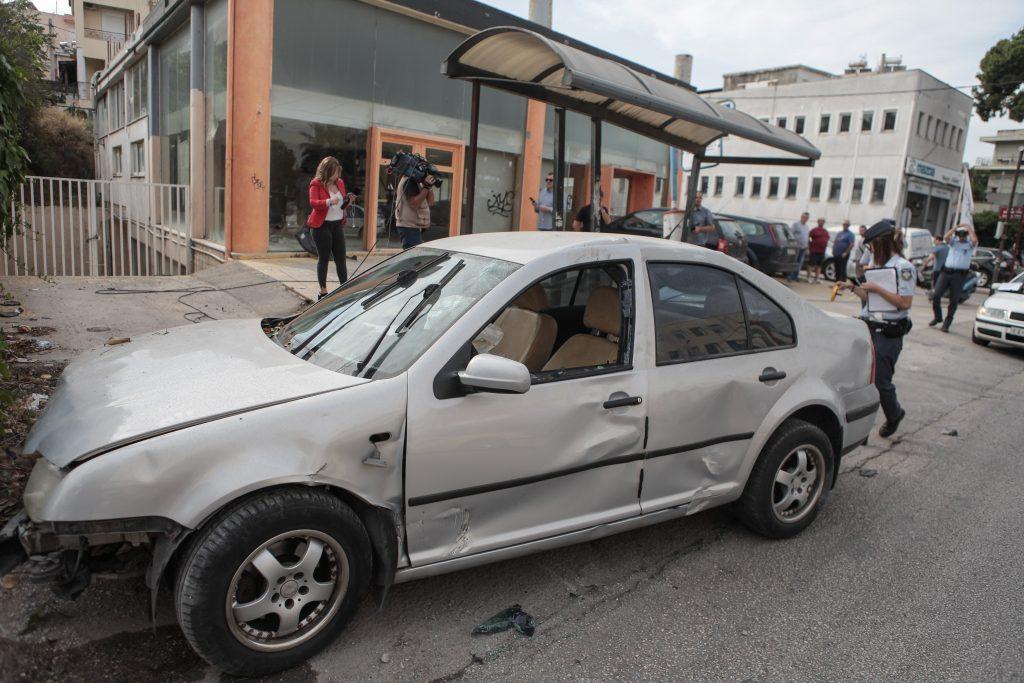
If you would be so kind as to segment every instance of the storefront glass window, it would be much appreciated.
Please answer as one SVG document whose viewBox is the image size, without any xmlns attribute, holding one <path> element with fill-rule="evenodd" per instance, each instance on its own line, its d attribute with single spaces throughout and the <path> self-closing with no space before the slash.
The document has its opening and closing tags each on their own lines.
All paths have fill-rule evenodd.
<svg viewBox="0 0 1024 683">
<path fill-rule="evenodd" d="M 273 116 L 271 129 L 270 192 L 270 231 L 269 250 L 274 251 L 301 251 L 294 234 L 304 225 L 309 214 L 308 188 L 320 161 L 326 156 L 335 156 L 342 165 L 342 178 L 348 191 L 360 195 L 349 208 L 344 231 L 348 250 L 363 249 L 363 220 L 365 201 L 366 155 L 367 136 L 365 130 L 341 127 Z M 378 216 L 378 225 L 382 224 L 384 216 Z"/>
<path fill-rule="evenodd" d="M 206 167 L 206 239 L 224 244 L 225 169 L 226 137 L 225 133 L 226 117 L 227 33 L 227 0 L 216 0 L 207 4 L 205 8 L 205 53 L 204 76 L 206 95 L 205 111 L 206 115 L 205 161 Z"/>
<path fill-rule="evenodd" d="M 159 48 L 160 75 L 159 82 L 160 94 L 161 158 L 161 181 L 174 184 L 189 184 L 189 85 L 190 51 L 189 28 L 187 22 L 178 32 Z"/>
</svg>

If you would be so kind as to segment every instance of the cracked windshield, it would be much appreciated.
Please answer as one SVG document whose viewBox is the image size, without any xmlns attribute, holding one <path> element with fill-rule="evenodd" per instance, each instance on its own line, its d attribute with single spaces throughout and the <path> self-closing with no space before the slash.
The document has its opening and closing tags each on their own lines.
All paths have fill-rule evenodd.
<svg viewBox="0 0 1024 683">
<path fill-rule="evenodd" d="M 519 267 L 515 264 L 485 257 L 421 248 L 398 255 L 354 280 L 279 330 L 274 340 L 294 355 L 330 370 L 354 376 L 378 378 L 390 377 L 403 371 L 456 320 L 485 294 Z"/>
</svg>

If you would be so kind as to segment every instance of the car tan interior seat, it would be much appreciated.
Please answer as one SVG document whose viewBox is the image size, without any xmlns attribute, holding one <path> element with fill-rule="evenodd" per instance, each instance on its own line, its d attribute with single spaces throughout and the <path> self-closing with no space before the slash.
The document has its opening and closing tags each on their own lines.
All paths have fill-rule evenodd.
<svg viewBox="0 0 1024 683">
<path fill-rule="evenodd" d="M 494 324 L 501 329 L 503 335 L 501 341 L 492 349 L 491 353 L 523 363 L 532 372 L 538 372 L 551 355 L 557 335 L 557 324 L 554 318 L 541 312 L 548 304 L 547 294 L 538 283 L 518 297 L 506 310 L 501 313 Z"/>
<path fill-rule="evenodd" d="M 599 287 L 592 292 L 587 302 L 583 317 L 583 325 L 593 332 L 586 334 L 576 334 L 569 338 L 555 353 L 542 368 L 546 371 L 602 365 L 616 362 L 618 358 L 621 329 L 620 297 L 617 289 L 610 287 Z"/>
</svg>

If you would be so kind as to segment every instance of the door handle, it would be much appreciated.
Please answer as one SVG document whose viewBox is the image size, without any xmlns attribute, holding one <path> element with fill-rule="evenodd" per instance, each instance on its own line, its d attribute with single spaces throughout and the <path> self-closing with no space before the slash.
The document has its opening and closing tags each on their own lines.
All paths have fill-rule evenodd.
<svg viewBox="0 0 1024 683">
<path fill-rule="evenodd" d="M 784 379 L 787 376 L 785 371 L 778 370 L 772 367 L 767 367 L 762 372 L 758 379 L 760 382 L 765 383 L 773 382 Z"/>
<path fill-rule="evenodd" d="M 628 396 L 623 398 L 611 399 L 608 400 L 603 403 L 603 409 L 610 409 L 629 406 L 640 405 L 642 402 L 642 397 L 636 396 Z"/>
</svg>

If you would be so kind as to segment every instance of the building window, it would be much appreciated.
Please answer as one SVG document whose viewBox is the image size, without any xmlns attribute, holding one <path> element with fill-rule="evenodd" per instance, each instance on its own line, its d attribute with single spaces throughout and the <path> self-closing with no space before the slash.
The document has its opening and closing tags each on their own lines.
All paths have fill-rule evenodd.
<svg viewBox="0 0 1024 683">
<path fill-rule="evenodd" d="M 828 133 L 830 128 L 830 114 L 822 114 L 820 119 L 819 128 L 819 133 Z"/>
<path fill-rule="evenodd" d="M 886 178 L 876 178 L 873 180 L 871 200 L 872 203 L 884 203 L 886 183 Z"/>
<path fill-rule="evenodd" d="M 860 202 L 862 198 L 864 179 L 862 178 L 853 178 L 853 185 L 851 195 L 851 202 Z"/>
<path fill-rule="evenodd" d="M 922 112 L 920 112 L 918 118 L 916 133 L 919 137 L 924 137 L 926 132 L 925 123 L 925 114 Z"/>
<path fill-rule="evenodd" d="M 812 178 L 812 185 L 810 197 L 812 200 L 816 200 L 820 199 L 821 190 L 822 184 L 822 180 L 820 177 Z"/>
<path fill-rule="evenodd" d="M 938 141 L 942 146 L 947 146 L 948 128 L 948 122 L 941 122 L 941 128 L 939 134 Z"/>
<path fill-rule="evenodd" d="M 777 117 L 777 126 L 781 128 L 785 129 L 787 125 L 787 117 L 783 116 L 779 116 L 781 117 Z"/>
<path fill-rule="evenodd" d="M 124 84 L 122 80 L 110 88 L 108 92 L 108 99 L 110 111 L 111 125 L 111 131 L 116 130 L 123 127 L 125 123 L 125 99 Z"/>
<path fill-rule="evenodd" d="M 957 133 L 957 137 L 955 149 L 959 151 L 961 148 L 963 134 L 964 130 L 958 128 Z"/>
<path fill-rule="evenodd" d="M 761 193 L 762 185 L 762 177 L 756 176 L 752 178 L 751 192 L 750 197 L 760 197 Z"/>
<path fill-rule="evenodd" d="M 145 176 L 145 153 L 143 140 L 139 140 L 131 143 L 130 148 L 130 156 L 131 174 L 134 176 Z"/>
<path fill-rule="evenodd" d="M 133 121 L 147 114 L 148 82 L 146 61 L 142 60 L 129 69 L 128 76 L 128 120 Z"/>
<path fill-rule="evenodd" d="M 745 190 L 745 182 L 746 178 L 744 176 L 740 176 L 736 178 L 735 187 L 735 196 L 740 197 L 744 196 Z"/>
<path fill-rule="evenodd" d="M 871 132 L 873 123 L 873 111 L 862 111 L 861 132 Z"/>
<path fill-rule="evenodd" d="M 715 176 L 714 192 L 714 196 L 718 197 L 722 195 L 724 184 L 724 178 L 721 176 Z"/>
<path fill-rule="evenodd" d="M 786 199 L 792 199 L 796 198 L 798 189 L 798 177 L 788 177 L 787 180 Z"/>
<path fill-rule="evenodd" d="M 852 113 L 840 113 L 839 133 L 845 133 L 850 131 L 852 119 Z"/>
<path fill-rule="evenodd" d="M 928 114 L 925 134 L 925 138 L 931 140 L 933 137 L 933 130 L 934 120 L 932 116 Z"/>
<path fill-rule="evenodd" d="M 152 179 L 166 183 L 187 185 L 190 178 L 190 127 L 189 123 L 190 81 L 190 31 L 186 26 L 159 47 L 159 119 L 161 138 L 161 148 L 159 156 L 161 171 L 158 178 Z"/>
<path fill-rule="evenodd" d="M 842 178 L 831 178 L 830 183 L 828 201 L 839 201 L 841 196 L 842 184 Z"/>
<path fill-rule="evenodd" d="M 887 110 L 883 112 L 883 122 L 882 131 L 894 131 L 896 124 L 897 110 Z M 919 126 L 920 128 L 920 121 Z"/>
<path fill-rule="evenodd" d="M 799 116 L 794 118 L 794 131 L 798 134 L 803 134 L 805 129 L 805 116 Z"/>
<path fill-rule="evenodd" d="M 97 100 L 96 107 L 95 122 L 94 124 L 96 137 L 102 137 L 106 135 L 108 131 L 109 122 L 108 117 L 108 112 L 107 95 L 102 95 Z"/>
<path fill-rule="evenodd" d="M 115 176 L 122 176 L 123 164 L 122 146 L 116 146 L 112 148 L 112 174 Z"/>
<path fill-rule="evenodd" d="M 700 192 L 705 195 L 708 193 L 709 183 L 709 176 L 702 176 L 700 179 Z"/>
<path fill-rule="evenodd" d="M 769 177 L 769 185 L 767 197 L 770 198 L 778 198 L 780 179 L 779 177 Z"/>
<path fill-rule="evenodd" d="M 227 45 L 227 0 L 216 0 L 206 3 L 204 27 L 205 37 L 204 62 L 206 134 L 205 145 L 206 240 L 224 244 L 225 209 L 226 105 Z M 271 170 L 270 200 L 276 209 L 280 209 L 282 195 L 274 184 L 283 168 L 272 163 Z M 272 136 L 271 149 L 272 162 L 283 163 L 279 140 L 276 146 Z M 298 191 L 294 188 L 288 188 L 293 193 Z M 274 120 L 273 115 L 271 121 L 272 129 Z M 346 184 L 351 180 L 345 177 Z"/>
</svg>

